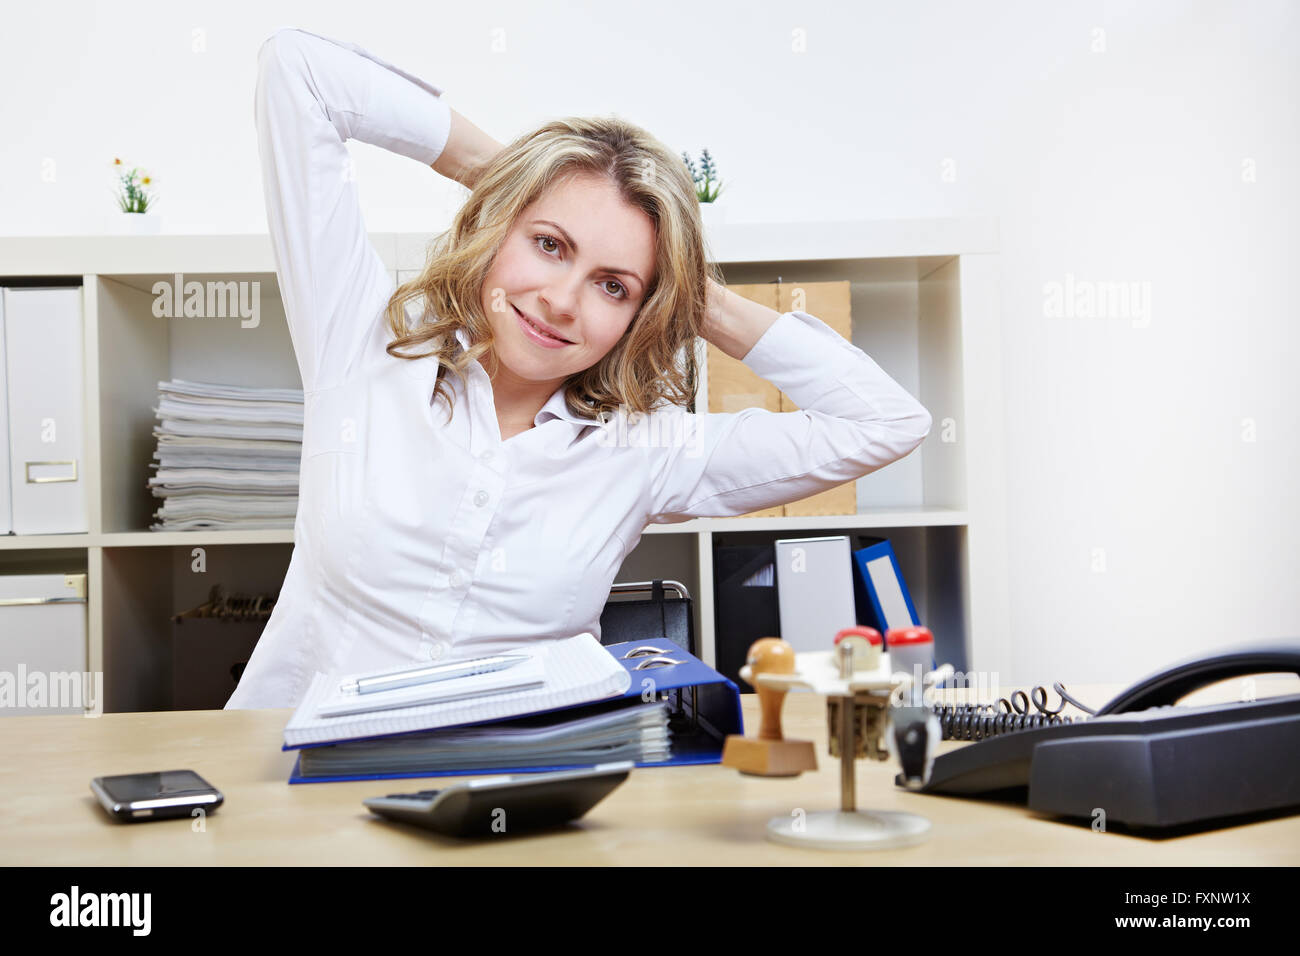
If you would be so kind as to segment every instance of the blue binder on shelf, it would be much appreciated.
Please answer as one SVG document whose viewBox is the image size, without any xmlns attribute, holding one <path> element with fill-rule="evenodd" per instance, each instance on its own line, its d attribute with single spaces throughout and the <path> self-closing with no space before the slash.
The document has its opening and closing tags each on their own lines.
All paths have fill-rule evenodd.
<svg viewBox="0 0 1300 956">
<path fill-rule="evenodd" d="M 884 635 L 889 629 L 919 626 L 920 621 L 889 539 L 867 538 L 872 543 L 853 552 L 858 609 L 860 623 L 874 628 Z"/>
<path fill-rule="evenodd" d="M 578 718 L 585 710 L 598 711 L 619 700 L 668 700 L 670 707 L 671 757 L 664 761 L 635 763 L 639 767 L 658 767 L 720 763 L 726 735 L 744 733 L 738 686 L 694 656 L 670 642 L 662 642 L 670 657 L 683 663 L 636 670 L 645 657 L 625 659 L 623 655 L 647 641 L 606 645 L 605 649 L 628 671 L 632 682 L 622 697 L 610 697 L 577 705 L 462 726 L 485 726 L 492 723 L 505 723 L 542 713 L 564 713 Z M 291 772 L 289 784 L 385 779 L 539 772 L 578 768 L 589 764 L 483 768 L 325 776 L 302 776 L 300 755 Z M 282 745 L 282 751 L 331 746 L 336 741 L 297 746 Z M 432 732 L 423 729 L 410 734 L 382 735 L 371 739 L 384 739 Z"/>
</svg>

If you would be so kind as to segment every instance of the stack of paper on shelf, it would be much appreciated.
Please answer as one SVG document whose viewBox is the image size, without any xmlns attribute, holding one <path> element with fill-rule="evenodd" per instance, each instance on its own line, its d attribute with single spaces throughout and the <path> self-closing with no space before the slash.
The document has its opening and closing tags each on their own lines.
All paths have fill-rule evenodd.
<svg viewBox="0 0 1300 956">
<path fill-rule="evenodd" d="M 158 424 L 153 433 L 157 440 L 155 474 L 147 481 L 154 495 L 164 499 L 150 530 L 167 531 L 206 529 L 266 529 L 293 528 L 297 507 L 303 419 L 303 392 L 299 389 L 259 388 L 175 380 L 159 383 Z"/>
</svg>

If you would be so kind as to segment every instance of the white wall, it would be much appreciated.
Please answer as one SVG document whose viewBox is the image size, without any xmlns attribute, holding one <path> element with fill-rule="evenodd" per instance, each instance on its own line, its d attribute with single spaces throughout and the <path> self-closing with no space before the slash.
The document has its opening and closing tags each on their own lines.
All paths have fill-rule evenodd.
<svg viewBox="0 0 1300 956">
<path fill-rule="evenodd" d="M 736 221 L 989 215 L 1000 217 L 1013 658 L 977 663 L 1017 682 L 1128 680 L 1184 654 L 1226 643 L 1300 633 L 1297 467 L 1300 398 L 1293 263 L 1297 261 L 1300 6 L 1292 2 L 964 2 L 772 3 L 540 4 L 274 3 L 6 4 L 0 38 L 4 138 L 0 143 L 0 234 L 98 233 L 112 208 L 107 168 L 115 154 L 144 165 L 158 177 L 164 233 L 264 231 L 265 225 L 252 119 L 255 52 L 276 25 L 295 25 L 357 43 L 446 87 L 449 102 L 501 140 L 555 115 L 616 112 L 650 129 L 676 150 L 710 147 L 728 183 L 729 218 Z M 410 161 L 354 143 L 371 230 L 435 230 L 447 222 L 458 188 Z M 1127 282 L 1150 293 L 1150 311 L 1134 319 L 1114 314 L 1051 316 L 1044 287 L 1070 278 L 1078 283 Z"/>
</svg>

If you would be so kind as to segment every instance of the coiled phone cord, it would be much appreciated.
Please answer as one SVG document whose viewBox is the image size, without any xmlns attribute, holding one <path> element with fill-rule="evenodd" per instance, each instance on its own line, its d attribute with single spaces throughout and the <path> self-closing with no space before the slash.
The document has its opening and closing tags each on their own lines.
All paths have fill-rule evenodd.
<svg viewBox="0 0 1300 956">
<path fill-rule="evenodd" d="M 1001 698 L 994 704 L 958 705 L 943 705 L 933 707 L 942 729 L 942 739 L 974 741 L 1013 732 L 1059 724 L 1068 724 L 1089 718 L 1061 715 L 1067 701 L 1091 717 L 1096 712 L 1072 697 L 1059 681 L 1053 687 L 1062 700 L 1054 710 L 1047 707 L 1047 690 L 1041 686 L 1034 687 L 1028 696 L 1023 690 L 1017 690 L 1007 698 Z M 1030 713 L 1030 702 L 1038 712 Z"/>
</svg>

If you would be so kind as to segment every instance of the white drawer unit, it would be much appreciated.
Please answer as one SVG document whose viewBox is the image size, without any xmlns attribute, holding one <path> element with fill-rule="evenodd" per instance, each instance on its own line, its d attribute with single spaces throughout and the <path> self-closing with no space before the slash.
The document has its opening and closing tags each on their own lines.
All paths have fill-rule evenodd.
<svg viewBox="0 0 1300 956">
<path fill-rule="evenodd" d="M 102 678 L 87 673 L 87 624 L 86 573 L 44 573 L 40 574 L 0 574 L 0 717 L 42 714 L 77 714 L 102 709 Z"/>
</svg>

